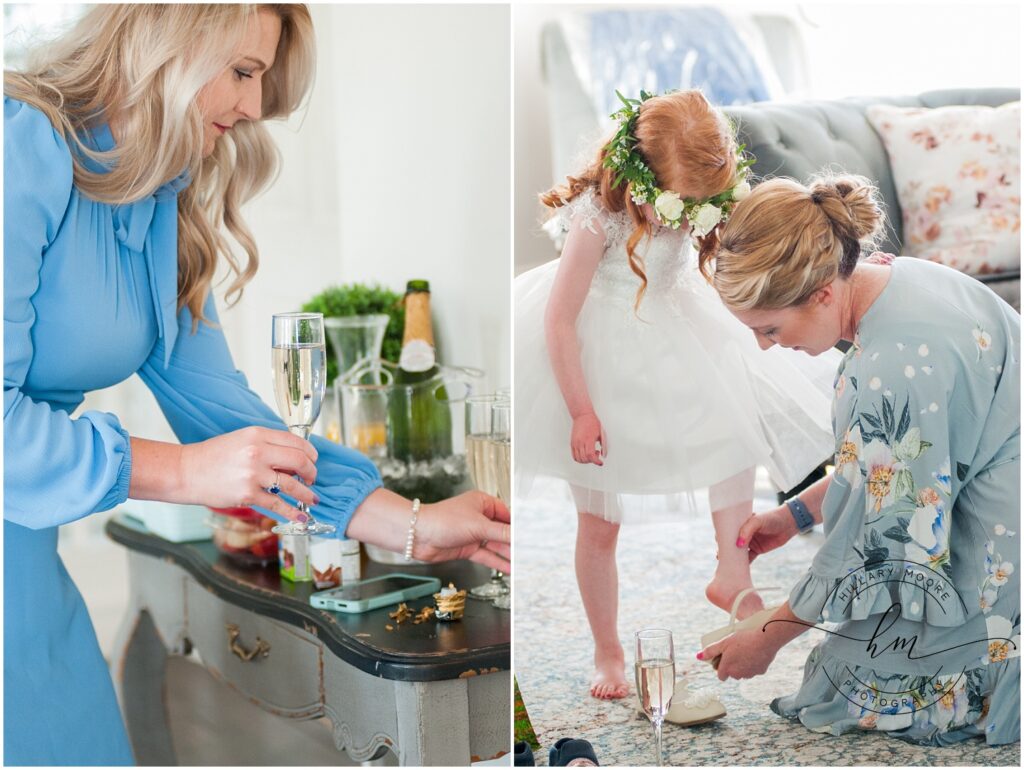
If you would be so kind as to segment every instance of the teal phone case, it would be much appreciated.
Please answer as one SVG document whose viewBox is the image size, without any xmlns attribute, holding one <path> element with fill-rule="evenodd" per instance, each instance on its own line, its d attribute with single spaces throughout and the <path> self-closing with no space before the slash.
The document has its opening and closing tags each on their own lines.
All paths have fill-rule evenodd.
<svg viewBox="0 0 1024 770">
<path fill-rule="evenodd" d="M 400 573 L 390 573 L 378 577 L 356 582 L 314 593 L 310 597 L 311 605 L 318 608 L 347 613 L 359 613 L 419 598 L 440 591 L 440 582 L 438 578 Z M 381 581 L 391 578 L 406 578 L 423 582 L 417 585 L 364 599 L 344 599 L 339 594 L 349 588 Z"/>
</svg>

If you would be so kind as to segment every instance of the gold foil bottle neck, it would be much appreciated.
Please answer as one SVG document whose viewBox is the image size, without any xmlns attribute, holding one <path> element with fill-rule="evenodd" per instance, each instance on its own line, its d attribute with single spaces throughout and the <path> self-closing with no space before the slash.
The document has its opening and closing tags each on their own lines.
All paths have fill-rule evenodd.
<svg viewBox="0 0 1024 770">
<path fill-rule="evenodd" d="M 435 365 L 434 341 L 432 331 L 430 305 L 430 294 L 428 290 L 412 290 L 405 296 L 405 323 L 401 356 L 399 366 L 406 371 L 415 372 L 426 371 Z"/>
</svg>

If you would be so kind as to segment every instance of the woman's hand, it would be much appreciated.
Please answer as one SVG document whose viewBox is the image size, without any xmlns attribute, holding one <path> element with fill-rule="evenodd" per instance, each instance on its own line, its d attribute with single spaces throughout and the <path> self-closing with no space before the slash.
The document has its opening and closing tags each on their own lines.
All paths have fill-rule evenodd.
<svg viewBox="0 0 1024 770">
<path fill-rule="evenodd" d="M 284 493 L 311 506 L 319 503 L 319 499 L 309 487 L 315 481 L 317 452 L 311 443 L 286 431 L 259 427 L 248 427 L 201 442 L 182 446 L 180 468 L 185 501 L 215 507 L 238 507 L 261 506 L 289 520 L 306 521 L 308 517 L 276 494 L 269 493 L 267 489 L 276 485 Z M 299 475 L 305 485 L 292 476 Z"/>
<path fill-rule="evenodd" d="M 592 463 L 599 466 L 603 466 L 603 459 L 607 454 L 607 442 L 601 422 L 593 412 L 579 416 L 573 420 L 570 445 L 573 458 L 578 463 Z"/>
<path fill-rule="evenodd" d="M 470 491 L 455 497 L 422 507 L 417 521 L 414 548 L 414 558 L 432 562 L 459 559 L 468 559 L 507 573 L 511 571 L 510 554 L 510 513 L 508 507 L 498 499 L 479 491 Z"/>
<path fill-rule="evenodd" d="M 748 679 L 765 673 L 774 659 L 780 647 L 771 635 L 764 633 L 760 628 L 739 631 L 711 645 L 698 653 L 698 659 L 708 662 L 721 655 L 717 668 L 718 677 L 722 682 L 729 678 L 738 679 Z"/>
<path fill-rule="evenodd" d="M 737 547 L 748 547 L 748 557 L 751 562 L 759 555 L 781 547 L 798 533 L 795 522 L 787 506 L 784 505 L 770 511 L 752 515 L 740 528 L 737 541 Z"/>
</svg>

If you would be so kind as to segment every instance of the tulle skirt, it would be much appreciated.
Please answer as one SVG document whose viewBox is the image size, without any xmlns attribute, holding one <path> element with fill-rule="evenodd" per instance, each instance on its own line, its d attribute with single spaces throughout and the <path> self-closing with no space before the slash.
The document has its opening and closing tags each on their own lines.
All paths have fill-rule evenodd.
<svg viewBox="0 0 1024 770">
<path fill-rule="evenodd" d="M 570 452 L 572 423 L 548 357 L 543 320 L 558 259 L 519 276 L 515 283 L 515 441 L 516 495 L 526 498 L 537 475 L 553 476 L 570 482 L 578 509 L 618 523 L 658 519 L 697 506 L 695 492 L 707 489 L 715 510 L 752 498 L 752 468 L 763 465 L 780 491 L 794 487 L 835 450 L 830 415 L 834 379 L 840 356 L 836 350 L 816 358 L 776 347 L 762 352 L 752 333 L 727 311 L 714 291 L 695 272 L 663 291 L 649 290 L 636 314 L 632 305 L 634 286 L 616 291 L 594 283 L 576 322 L 587 389 L 608 441 L 603 466 L 575 463 Z"/>
</svg>

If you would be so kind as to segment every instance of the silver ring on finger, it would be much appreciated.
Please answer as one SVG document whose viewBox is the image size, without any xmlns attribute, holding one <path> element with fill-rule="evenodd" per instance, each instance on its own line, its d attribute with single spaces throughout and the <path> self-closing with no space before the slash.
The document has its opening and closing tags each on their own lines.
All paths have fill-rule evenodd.
<svg viewBox="0 0 1024 770">
<path fill-rule="evenodd" d="M 270 494 L 279 494 L 281 490 L 279 485 L 280 473 L 279 471 L 275 473 L 275 479 L 272 485 L 266 489 Z"/>
</svg>

